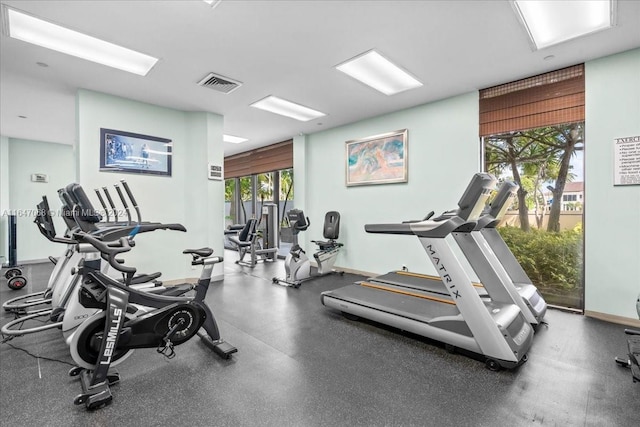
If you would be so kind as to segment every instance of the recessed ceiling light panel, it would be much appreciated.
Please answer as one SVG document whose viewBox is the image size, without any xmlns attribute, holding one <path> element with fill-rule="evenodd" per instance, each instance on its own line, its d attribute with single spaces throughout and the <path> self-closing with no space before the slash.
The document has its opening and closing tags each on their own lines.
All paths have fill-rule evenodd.
<svg viewBox="0 0 640 427">
<path fill-rule="evenodd" d="M 224 134 L 223 136 L 223 140 L 224 142 L 235 143 L 237 144 L 242 143 L 248 141 L 248 139 L 231 135 Z"/>
<path fill-rule="evenodd" d="M 536 49 L 541 49 L 598 31 L 609 28 L 614 25 L 615 0 L 556 0 L 552 1 L 544 0 L 513 0 L 513 6 L 524 25 Z"/>
<path fill-rule="evenodd" d="M 291 102 L 271 95 L 250 105 L 250 106 L 295 119 L 301 121 L 309 121 L 321 117 L 326 116 L 326 114 L 302 105 Z"/>
<path fill-rule="evenodd" d="M 345 62 L 336 66 L 336 69 L 387 95 L 393 95 L 408 90 L 423 86 L 422 83 L 405 71 L 375 51 L 371 50 Z"/>
<path fill-rule="evenodd" d="M 143 76 L 147 74 L 156 63 L 158 59 L 124 47 L 57 25 L 7 7 L 3 7 L 8 25 L 8 35 L 12 38 L 50 49 L 87 60 Z"/>
</svg>

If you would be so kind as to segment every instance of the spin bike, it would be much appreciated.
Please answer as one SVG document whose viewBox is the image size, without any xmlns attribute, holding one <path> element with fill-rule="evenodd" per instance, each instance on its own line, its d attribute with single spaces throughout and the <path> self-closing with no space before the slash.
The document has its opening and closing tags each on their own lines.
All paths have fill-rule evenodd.
<svg viewBox="0 0 640 427">
<path fill-rule="evenodd" d="M 222 340 L 213 314 L 204 300 L 209 286 L 214 265 L 223 261 L 222 257 L 212 257 L 213 250 L 209 248 L 183 250 L 183 253 L 192 255 L 192 265 L 203 265 L 203 270 L 195 289 L 195 297 L 156 295 L 133 289 L 100 272 L 100 260 L 85 260 L 78 273 L 83 277 L 79 299 L 81 305 L 101 310 L 77 327 L 69 342 L 72 357 L 78 366 L 69 371 L 69 376 L 79 376 L 83 392 L 74 399 L 75 404 L 84 404 L 89 409 L 96 409 L 113 401 L 110 386 L 118 382 L 121 377 L 110 368 L 126 358 L 136 348 L 156 348 L 157 352 L 168 358 L 175 357 L 174 347 L 187 341 L 197 334 L 219 356 L 226 359 L 236 352 L 236 348 Z M 137 269 L 119 263 L 116 259 L 117 255 L 131 250 L 134 242 L 124 236 L 115 242 L 103 242 L 84 232 L 76 232 L 73 237 L 81 243 L 88 243 L 97 249 L 113 268 L 132 278 Z"/>
<path fill-rule="evenodd" d="M 308 229 L 310 222 L 309 218 L 305 216 L 303 210 L 293 209 L 287 212 L 287 218 L 292 232 L 293 240 L 293 244 L 285 259 L 285 269 L 286 277 L 282 279 L 275 277 L 271 278 L 273 283 L 298 288 L 303 282 L 313 278 L 323 276 L 334 272 L 333 267 L 339 251 L 343 244 L 336 242 L 339 232 L 340 214 L 335 211 L 327 212 L 325 216 L 323 235 L 329 241 L 311 241 L 317 245 L 319 250 L 313 255 L 317 265 L 317 272 L 311 275 L 311 266 L 310 261 L 305 252 L 299 245 L 298 238 L 299 233 Z M 345 272 L 338 272 L 342 275 Z"/>
<path fill-rule="evenodd" d="M 640 330 L 630 329 L 625 329 L 625 334 L 629 335 L 628 344 L 628 356 L 623 358 L 619 357 L 615 358 L 616 363 L 620 366 L 630 368 L 632 373 L 633 382 L 640 382 Z M 636 306 L 639 318 L 640 318 L 640 295 L 638 295 Z"/>
</svg>

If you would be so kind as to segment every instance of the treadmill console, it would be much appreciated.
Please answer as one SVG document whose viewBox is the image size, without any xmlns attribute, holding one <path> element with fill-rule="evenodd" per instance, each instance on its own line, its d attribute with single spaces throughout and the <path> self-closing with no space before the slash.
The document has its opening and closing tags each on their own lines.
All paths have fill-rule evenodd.
<svg viewBox="0 0 640 427">
<path fill-rule="evenodd" d="M 486 173 L 475 173 L 463 195 L 458 203 L 459 208 L 457 216 L 467 221 L 476 221 L 481 214 L 485 206 L 486 201 L 492 191 L 495 187 L 497 182 L 496 178 Z"/>
<path fill-rule="evenodd" d="M 495 219 L 500 220 L 502 219 L 507 210 L 511 205 L 518 189 L 518 185 L 510 181 L 504 181 L 490 205 L 489 215 Z"/>
</svg>

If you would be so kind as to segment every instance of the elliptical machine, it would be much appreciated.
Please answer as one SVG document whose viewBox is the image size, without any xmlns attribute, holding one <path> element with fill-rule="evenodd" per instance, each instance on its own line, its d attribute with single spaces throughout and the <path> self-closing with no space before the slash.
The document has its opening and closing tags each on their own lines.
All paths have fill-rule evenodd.
<svg viewBox="0 0 640 427">
<path fill-rule="evenodd" d="M 630 335 L 628 342 L 628 356 L 623 358 L 619 357 L 615 358 L 616 363 L 621 366 L 630 368 L 632 373 L 633 382 L 640 382 L 640 330 L 632 329 L 625 329 L 625 334 Z M 640 319 L 640 294 L 639 293 L 636 303 L 636 307 L 638 312 L 638 316 Z"/>
<path fill-rule="evenodd" d="M 333 267 L 340 248 L 344 245 L 335 241 L 338 237 L 339 231 L 340 214 L 335 211 L 326 212 L 323 235 L 327 241 L 311 241 L 318 246 L 319 250 L 313 254 L 317 264 L 317 272 L 311 275 L 311 268 L 310 261 L 305 252 L 299 245 L 298 238 L 299 233 L 308 229 L 310 222 L 309 218 L 305 216 L 303 210 L 293 209 L 287 212 L 287 218 L 292 232 L 293 244 L 285 259 L 285 269 L 286 277 L 283 279 L 276 277 L 271 278 L 273 283 L 298 288 L 304 281 L 309 280 L 315 277 L 323 276 L 334 272 Z M 339 274 L 344 274 L 344 272 L 339 272 Z"/>
<path fill-rule="evenodd" d="M 73 237 L 73 230 L 80 230 L 104 241 L 114 241 L 121 237 L 158 230 L 187 231 L 182 225 L 142 222 L 140 211 L 127 183 L 123 180 L 122 184 L 138 215 L 138 223 L 132 223 L 131 218 L 125 223 L 103 223 L 80 185 L 73 183 L 58 191 L 62 204 L 62 217 L 69 228 L 63 237 L 57 237 L 46 195 L 37 206 L 37 214 L 35 222 L 39 231 L 50 241 L 68 245 L 63 257 L 59 258 L 46 290 L 41 292 L 21 296 L 2 303 L 3 309 L 12 313 L 17 317 L 2 326 L 1 331 L 4 339 L 39 332 L 50 329 L 61 329 L 66 340 L 82 322 L 97 310 L 82 307 L 73 297 L 77 294 L 80 284 L 80 277 L 76 272 L 83 259 L 100 259 L 100 252 L 90 244 L 79 244 Z M 189 285 L 167 288 L 161 286 L 155 281 L 162 273 L 157 273 L 137 275 L 126 279 L 127 286 L 146 287 L 145 291 L 177 296 L 193 288 Z M 115 186 L 124 207 L 129 210 L 121 191 Z M 108 270 L 108 264 L 103 262 L 101 268 L 105 274 Z M 104 188 L 106 196 L 111 199 L 108 190 Z M 68 308 L 72 315 L 64 316 Z M 151 289 L 149 283 L 155 286 Z"/>
</svg>

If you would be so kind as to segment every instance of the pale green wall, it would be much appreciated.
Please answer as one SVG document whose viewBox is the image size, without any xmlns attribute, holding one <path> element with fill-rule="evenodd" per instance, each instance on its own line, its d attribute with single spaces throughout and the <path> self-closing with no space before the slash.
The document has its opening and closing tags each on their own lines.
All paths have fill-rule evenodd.
<svg viewBox="0 0 640 427">
<path fill-rule="evenodd" d="M 345 244 L 335 265 L 364 272 L 381 273 L 400 268 L 403 264 L 413 271 L 434 274 L 433 268 L 417 238 L 413 236 L 375 235 L 366 233 L 363 226 L 368 223 L 398 223 L 404 220 L 423 218 L 431 209 L 438 213 L 455 208 L 472 175 L 479 170 L 480 159 L 478 94 L 475 92 L 428 104 L 310 135 L 294 141 L 294 157 L 296 188 L 296 206 L 299 199 L 299 165 L 305 165 L 305 186 L 306 194 L 304 208 L 311 221 L 311 226 L 300 239 L 307 249 L 314 250 L 310 240 L 322 238 L 322 225 L 325 211 L 338 210 L 341 214 L 340 242 Z M 345 187 L 345 141 L 406 129 L 408 134 L 409 183 L 352 187 Z M 298 147 L 304 142 L 304 152 Z"/>
<path fill-rule="evenodd" d="M 17 213 L 17 257 L 19 262 L 25 262 L 45 259 L 49 256 L 58 256 L 64 252 L 67 246 L 50 242 L 41 235 L 34 223 L 36 206 L 41 201 L 43 196 L 47 196 L 51 208 L 54 212 L 53 217 L 57 233 L 63 235 L 66 228 L 59 215 L 55 215 L 59 206 L 57 190 L 75 180 L 73 153 L 73 148 L 69 145 L 45 142 L 24 140 L 9 138 L 8 143 L 9 162 L 8 167 L 9 182 L 8 186 L 10 211 Z M 48 183 L 31 182 L 31 174 L 42 173 L 48 176 Z M 3 235 L 7 226 L 3 225 Z"/>
<path fill-rule="evenodd" d="M 78 139 L 77 154 L 77 165 L 80 183 L 89 190 L 99 186 L 111 186 L 125 178 L 132 188 L 142 212 L 143 220 L 170 223 L 183 223 L 189 232 L 161 231 L 139 235 L 136 239 L 137 245 L 127 256 L 128 264 L 138 267 L 143 272 L 162 271 L 165 280 L 199 276 L 199 270 L 191 268 L 188 257 L 180 253 L 187 247 L 212 246 L 217 254 L 223 255 L 224 200 L 222 181 L 208 181 L 207 176 L 207 163 L 212 162 L 219 165 L 223 163 L 222 138 L 223 120 L 221 116 L 208 113 L 188 113 L 85 90 L 79 90 L 77 97 Z M 108 128 L 171 139 L 173 143 L 172 177 L 146 175 L 99 172 L 99 146 L 100 128 Z M 223 268 L 219 264 L 213 275 L 222 278 Z"/>
<path fill-rule="evenodd" d="M 306 249 L 313 248 L 309 240 L 320 238 L 323 213 L 333 208 L 342 213 L 341 240 L 346 245 L 337 262 L 338 266 L 371 273 L 382 273 L 406 265 L 413 271 L 434 272 L 416 238 L 405 236 L 370 235 L 364 232 L 364 224 L 393 222 L 422 217 L 431 210 L 438 212 L 454 208 L 471 175 L 480 169 L 480 154 L 478 132 L 478 93 L 472 93 L 294 139 L 294 159 L 296 167 L 296 184 L 299 174 L 297 165 L 304 165 L 306 197 L 303 207 L 313 224 L 303 237 Z M 640 135 L 640 49 L 586 63 L 586 138 L 585 173 L 586 179 L 585 264 L 586 310 L 632 318 L 636 318 L 635 299 L 640 289 L 640 186 L 613 187 L 613 137 Z M 409 129 L 409 183 L 346 188 L 344 184 L 345 141 L 405 128 Z"/>
<path fill-rule="evenodd" d="M 585 63 L 586 90 L 585 209 L 585 310 L 633 318 L 637 317 L 635 303 L 640 287 L 640 186 L 613 186 L 614 138 L 640 135 L 640 48 L 623 53 Z"/>
<path fill-rule="evenodd" d="M 335 209 L 342 213 L 341 240 L 345 245 L 336 265 L 360 271 L 382 273 L 405 264 L 413 271 L 433 272 L 416 237 L 371 235 L 364 232 L 364 224 L 402 221 L 422 217 L 431 210 L 438 212 L 454 208 L 471 175 L 480 169 L 480 145 L 478 139 L 478 93 L 471 93 L 313 134 L 294 137 L 294 161 L 296 177 L 296 206 L 305 209 L 313 224 L 300 238 L 306 249 L 314 249 L 309 240 L 321 238 L 323 213 Z M 222 117 L 205 113 L 187 113 L 82 90 L 77 97 L 78 143 L 76 151 L 79 180 L 89 189 L 127 179 L 136 194 L 146 220 L 184 223 L 190 231 L 186 234 L 162 231 L 139 237 L 137 250 L 129 258 L 144 271 L 163 270 L 167 279 L 196 275 L 179 253 L 186 246 L 210 245 L 222 254 L 223 184 L 205 179 L 206 161 L 222 164 Z M 613 138 L 640 134 L 640 49 L 586 63 L 586 128 L 587 144 L 585 160 L 585 220 L 586 310 L 628 317 L 636 317 L 634 302 L 640 287 L 640 186 L 613 187 Z M 345 141 L 405 128 L 409 131 L 409 183 L 345 188 Z M 99 127 L 111 128 L 169 138 L 174 142 L 173 177 L 169 178 L 98 172 Z M 0 146 L 0 203 L 6 207 L 7 154 L 10 140 L 3 137 Z M 39 169 L 27 173 L 47 172 L 34 162 Z M 45 256 L 56 252 L 48 249 Z"/>
</svg>

